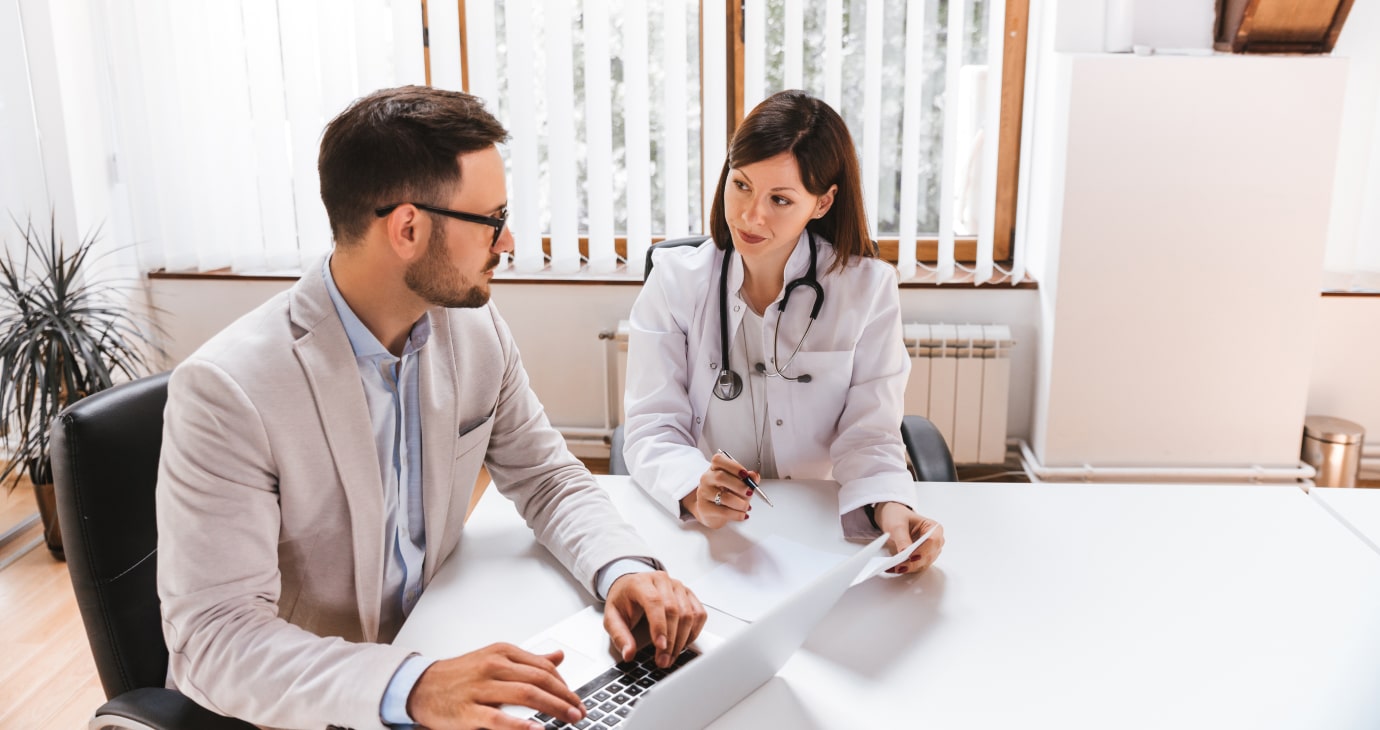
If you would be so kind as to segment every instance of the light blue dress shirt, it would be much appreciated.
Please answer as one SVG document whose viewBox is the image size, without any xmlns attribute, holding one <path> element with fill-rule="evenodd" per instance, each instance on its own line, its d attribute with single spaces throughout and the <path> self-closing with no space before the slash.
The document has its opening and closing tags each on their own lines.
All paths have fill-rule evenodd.
<svg viewBox="0 0 1380 730">
<path fill-rule="evenodd" d="M 422 459 L 418 356 L 432 334 L 429 312 L 414 324 L 400 357 L 394 357 L 358 318 L 341 296 L 331 274 L 329 256 L 323 264 L 323 275 L 330 296 L 351 345 L 361 377 L 380 464 L 389 552 L 384 566 L 383 615 L 399 626 L 419 599 L 426 540 L 422 492 Z M 406 726 L 414 723 L 406 709 L 407 700 L 419 677 L 435 660 L 413 654 L 398 668 L 386 689 L 380 708 L 380 718 L 387 725 Z M 601 568 L 596 578 L 598 597 L 605 598 L 614 581 L 624 575 L 656 570 L 649 562 L 625 557 Z"/>
</svg>

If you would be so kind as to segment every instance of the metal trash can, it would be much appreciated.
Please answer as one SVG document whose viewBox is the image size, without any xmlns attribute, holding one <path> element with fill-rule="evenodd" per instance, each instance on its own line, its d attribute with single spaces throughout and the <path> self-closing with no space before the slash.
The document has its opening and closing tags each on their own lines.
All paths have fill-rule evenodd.
<svg viewBox="0 0 1380 730">
<path fill-rule="evenodd" d="M 1347 420 L 1326 416 L 1308 415 L 1305 420 L 1301 459 L 1314 467 L 1318 472 L 1313 481 L 1317 487 L 1356 487 L 1364 435 L 1363 426 Z"/>
</svg>

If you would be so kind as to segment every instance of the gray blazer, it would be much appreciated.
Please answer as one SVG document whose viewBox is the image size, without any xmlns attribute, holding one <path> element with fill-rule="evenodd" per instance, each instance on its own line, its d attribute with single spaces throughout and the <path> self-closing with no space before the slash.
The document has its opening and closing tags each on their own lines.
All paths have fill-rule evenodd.
<svg viewBox="0 0 1380 730">
<path fill-rule="evenodd" d="M 170 652 L 169 683 L 210 709 L 266 726 L 289 728 L 381 728 L 378 706 L 387 683 L 409 651 L 387 645 L 401 627 L 380 624 L 386 543 L 383 492 L 365 397 L 351 346 L 327 292 L 320 265 L 312 265 L 300 282 L 223 330 L 176 369 L 170 382 L 157 493 L 158 583 L 166 641 Z M 651 554 L 548 421 L 530 386 L 509 330 L 492 303 L 478 309 L 433 309 L 433 334 L 419 357 L 423 493 L 427 537 L 423 584 L 457 547 L 479 467 L 486 464 L 498 489 L 514 503 L 540 541 L 592 593 L 596 570 L 619 557 Z"/>
</svg>

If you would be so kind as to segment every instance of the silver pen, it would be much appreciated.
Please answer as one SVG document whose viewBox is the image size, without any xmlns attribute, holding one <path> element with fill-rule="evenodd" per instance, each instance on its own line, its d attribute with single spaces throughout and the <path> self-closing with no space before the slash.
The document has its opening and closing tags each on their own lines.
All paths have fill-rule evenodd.
<svg viewBox="0 0 1380 730">
<path fill-rule="evenodd" d="M 753 480 L 745 468 L 738 476 L 747 486 L 761 496 L 767 505 L 774 507 L 774 505 L 769 498 L 757 483 Z M 718 452 L 734 462 L 738 461 L 733 457 L 724 449 L 720 448 Z"/>
</svg>

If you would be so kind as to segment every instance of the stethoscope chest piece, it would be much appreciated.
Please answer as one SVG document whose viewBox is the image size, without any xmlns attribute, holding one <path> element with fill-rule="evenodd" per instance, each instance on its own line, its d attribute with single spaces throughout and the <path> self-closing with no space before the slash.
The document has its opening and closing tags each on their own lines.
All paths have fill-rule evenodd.
<svg viewBox="0 0 1380 730">
<path fill-rule="evenodd" d="M 714 388 L 715 395 L 722 400 L 732 400 L 738 397 L 743 389 L 743 380 L 737 373 L 729 369 L 723 369 L 718 376 Z"/>
</svg>

